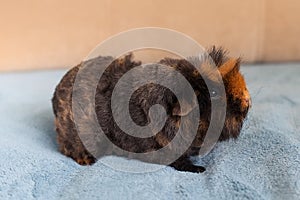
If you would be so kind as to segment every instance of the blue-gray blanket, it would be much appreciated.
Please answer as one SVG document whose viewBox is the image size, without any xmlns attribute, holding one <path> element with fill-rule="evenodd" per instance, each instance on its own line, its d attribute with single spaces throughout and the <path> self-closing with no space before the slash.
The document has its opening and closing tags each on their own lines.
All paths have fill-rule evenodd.
<svg viewBox="0 0 300 200">
<path fill-rule="evenodd" d="M 113 170 L 99 161 L 92 166 L 81 166 L 58 152 L 54 127 L 52 110 L 50 101 L 55 87 L 66 71 L 51 71 L 1 74 L 0 81 L 0 199 L 287 199 L 300 199 L 300 89 L 300 67 L 296 64 L 282 64 L 263 66 L 247 66 L 242 68 L 252 96 L 253 106 L 248 119 L 238 140 L 219 143 L 211 153 L 202 159 L 195 160 L 207 168 L 207 172 L 200 174 L 177 171 L 170 167 L 166 167 L 158 171 L 145 173 L 132 173 Z M 109 159 L 120 165 L 129 161 L 125 159 L 111 156 Z M 137 165 L 139 161 L 131 160 L 128 165 Z"/>
</svg>

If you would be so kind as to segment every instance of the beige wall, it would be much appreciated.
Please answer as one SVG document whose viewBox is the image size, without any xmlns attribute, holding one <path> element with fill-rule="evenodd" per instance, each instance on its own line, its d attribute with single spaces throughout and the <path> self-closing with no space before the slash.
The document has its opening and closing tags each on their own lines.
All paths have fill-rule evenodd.
<svg viewBox="0 0 300 200">
<path fill-rule="evenodd" d="M 0 25 L 1 29 L 0 36 L 0 71 L 6 71 L 18 69 L 48 68 L 69 67 L 81 61 L 97 44 L 113 34 L 132 28 L 150 26 L 156 26 L 174 29 L 189 35 L 205 46 L 213 44 L 222 45 L 229 49 L 235 57 L 241 55 L 246 61 L 291 61 L 300 60 L 300 44 L 299 40 L 300 32 L 300 0 L 216 0 L 212 1 L 198 0 L 111 0 L 93 0 L 89 1 L 77 0 L 72 1 L 62 0 L 35 0 L 19 1 L 13 0 L 0 3 Z"/>
</svg>

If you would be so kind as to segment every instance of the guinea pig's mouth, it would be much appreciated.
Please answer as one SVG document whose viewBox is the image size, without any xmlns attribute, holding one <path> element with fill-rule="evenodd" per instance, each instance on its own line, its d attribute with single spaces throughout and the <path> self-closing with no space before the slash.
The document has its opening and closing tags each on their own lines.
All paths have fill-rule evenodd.
<svg viewBox="0 0 300 200">
<path fill-rule="evenodd" d="M 241 113 L 243 117 L 246 117 L 250 109 L 250 106 L 247 107 L 243 109 L 242 109 Z"/>
<path fill-rule="evenodd" d="M 241 120 L 244 120 L 247 116 L 250 108 L 248 108 L 244 109 L 242 112 L 242 110 L 233 112 L 234 113 L 227 113 L 227 117 L 225 118 L 233 118 Z"/>
<path fill-rule="evenodd" d="M 244 115 L 244 119 L 246 117 L 252 105 L 250 103 L 247 107 L 246 106 L 242 112 L 243 117 Z"/>
<path fill-rule="evenodd" d="M 227 114 L 232 114 L 236 117 L 241 117 L 245 118 L 247 115 L 251 107 L 252 106 L 250 101 L 246 104 L 241 100 L 237 99 L 239 100 L 234 100 L 236 101 L 232 104 L 228 105 L 227 110 Z"/>
</svg>

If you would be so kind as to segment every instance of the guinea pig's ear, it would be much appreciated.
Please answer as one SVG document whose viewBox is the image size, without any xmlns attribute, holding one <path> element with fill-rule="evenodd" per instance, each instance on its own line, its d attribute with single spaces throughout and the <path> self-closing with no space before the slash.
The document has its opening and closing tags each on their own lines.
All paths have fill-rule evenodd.
<svg viewBox="0 0 300 200">
<path fill-rule="evenodd" d="M 185 108 L 182 112 L 181 109 L 179 102 L 177 101 L 174 105 L 172 109 L 172 115 L 175 116 L 185 116 L 189 114 L 194 108 L 195 107 L 192 107 L 189 103 L 185 102 L 183 103 L 186 105 L 182 106 Z"/>
<path fill-rule="evenodd" d="M 238 58 L 239 59 L 231 58 L 224 63 L 224 64 L 219 67 L 219 71 L 222 77 L 223 77 L 229 74 L 230 73 L 238 72 L 240 68 L 240 64 L 241 60 Z"/>
</svg>

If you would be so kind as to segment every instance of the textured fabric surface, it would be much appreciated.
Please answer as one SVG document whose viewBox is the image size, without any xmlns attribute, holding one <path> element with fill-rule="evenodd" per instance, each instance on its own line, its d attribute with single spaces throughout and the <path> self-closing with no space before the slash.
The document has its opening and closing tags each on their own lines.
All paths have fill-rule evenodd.
<svg viewBox="0 0 300 200">
<path fill-rule="evenodd" d="M 85 167 L 77 165 L 73 160 L 62 155 L 58 152 L 56 144 L 52 110 L 50 101 L 55 87 L 66 71 L 52 71 L 0 74 L 0 173 L 0 199 L 146 199 L 300 199 L 300 95 L 299 91 L 300 79 L 300 69 L 297 63 L 265 66 L 248 66 L 242 68 L 252 95 L 253 106 L 239 140 L 219 143 L 211 153 L 202 159 L 195 158 L 195 162 L 204 165 L 208 170 L 202 174 L 176 171 L 172 168 L 166 167 L 158 171 L 138 174 L 117 171 L 105 165 L 99 161 L 92 166 Z M 128 160 L 112 156 L 107 158 L 119 165 L 138 165 L 140 161 Z"/>
</svg>

